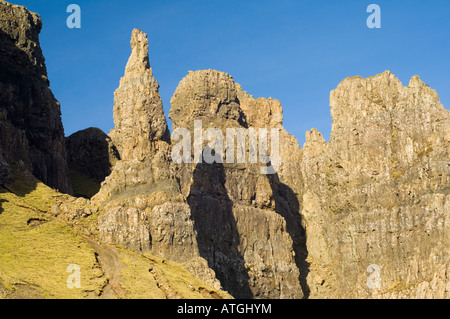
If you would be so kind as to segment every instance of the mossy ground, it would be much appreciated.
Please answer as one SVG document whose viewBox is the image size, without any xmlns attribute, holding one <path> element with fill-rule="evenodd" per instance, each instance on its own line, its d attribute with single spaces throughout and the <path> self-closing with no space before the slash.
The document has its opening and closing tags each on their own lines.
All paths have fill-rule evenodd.
<svg viewBox="0 0 450 319">
<path fill-rule="evenodd" d="M 73 190 L 75 196 L 79 197 L 92 198 L 96 194 L 97 194 L 100 188 L 100 183 L 76 171 L 71 169 L 69 172 Z"/>
<path fill-rule="evenodd" d="M 216 291 L 207 285 L 178 264 L 153 255 L 148 253 L 144 254 L 140 254 L 123 249 L 121 249 L 121 259 L 125 266 L 121 272 L 123 279 L 123 286 L 127 291 L 127 297 L 131 299 L 138 299 L 146 295 L 150 294 L 157 298 L 197 299 L 201 298 L 218 299 L 229 299 L 233 297 L 224 291 Z"/>
</svg>

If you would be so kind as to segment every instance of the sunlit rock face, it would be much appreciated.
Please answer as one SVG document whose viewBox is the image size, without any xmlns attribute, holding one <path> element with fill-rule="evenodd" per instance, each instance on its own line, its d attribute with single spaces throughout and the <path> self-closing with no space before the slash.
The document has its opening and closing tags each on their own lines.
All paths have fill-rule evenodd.
<svg viewBox="0 0 450 319">
<path fill-rule="evenodd" d="M 436 92 L 422 82 L 418 76 L 414 76 L 406 88 L 390 71 L 381 74 L 365 79 L 358 77 L 345 79 L 330 95 L 330 104 L 333 123 L 330 141 L 326 142 L 317 130 L 307 132 L 303 153 L 302 168 L 304 188 L 302 215 L 305 219 L 310 266 L 309 282 L 312 297 L 437 298 L 449 297 L 449 226 L 450 198 L 449 191 L 450 112 L 443 107 Z M 369 284 L 378 276 L 379 284 Z"/>
</svg>

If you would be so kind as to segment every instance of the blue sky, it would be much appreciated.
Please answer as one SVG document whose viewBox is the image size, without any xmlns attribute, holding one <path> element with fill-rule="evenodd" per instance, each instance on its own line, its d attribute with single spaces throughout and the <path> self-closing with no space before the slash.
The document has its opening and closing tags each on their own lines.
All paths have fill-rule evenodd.
<svg viewBox="0 0 450 319">
<path fill-rule="evenodd" d="M 113 92 L 117 89 L 130 53 L 129 43 L 132 29 L 139 28 L 149 35 L 150 61 L 155 76 L 161 87 L 160 91 L 167 116 L 170 109 L 170 100 L 179 82 L 190 70 L 215 69 L 229 73 L 247 91 L 256 97 L 270 97 L 279 99 L 284 107 L 284 127 L 303 144 L 306 131 L 315 127 L 328 139 L 331 127 L 329 104 L 329 93 L 346 77 L 358 75 L 368 77 L 390 69 L 406 86 L 415 74 L 439 93 L 442 102 L 448 110 L 450 103 L 450 0 L 371 0 L 346 0 L 248 1 L 244 0 L 202 1 L 75 0 L 10 0 L 42 15 L 44 25 L 40 38 L 45 57 L 52 90 L 62 107 L 62 117 L 66 135 L 91 126 L 99 127 L 107 133 L 113 128 Z M 66 8 L 73 2 L 81 7 L 82 29 L 68 29 Z M 381 29 L 369 29 L 365 23 L 369 14 L 365 10 L 371 2 L 381 6 Z"/>
</svg>

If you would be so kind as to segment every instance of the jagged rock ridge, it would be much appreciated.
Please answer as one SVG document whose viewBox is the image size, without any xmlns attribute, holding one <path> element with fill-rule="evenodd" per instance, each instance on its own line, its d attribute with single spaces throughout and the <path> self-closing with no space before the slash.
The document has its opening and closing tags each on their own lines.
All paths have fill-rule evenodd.
<svg viewBox="0 0 450 319">
<path fill-rule="evenodd" d="M 152 252 L 183 263 L 195 273 L 213 283 L 216 277 L 222 286 L 236 297 L 279 298 L 326 297 L 440 297 L 448 296 L 448 251 L 445 244 L 448 240 L 449 146 L 449 112 L 440 104 L 437 94 L 415 76 L 406 88 L 388 71 L 368 79 L 357 77 L 346 79 L 331 94 L 330 101 L 333 125 L 330 143 L 326 142 L 317 130 L 308 131 L 303 152 L 295 138 L 282 128 L 282 107 L 278 100 L 254 98 L 235 83 L 230 75 L 215 70 L 204 70 L 190 73 L 180 82 L 172 98 L 170 115 L 174 129 L 185 128 L 195 136 L 195 121 L 202 121 L 201 133 L 212 127 L 224 131 L 228 128 L 278 128 L 280 137 L 279 166 L 275 175 L 261 175 L 256 164 L 203 163 L 179 164 L 171 163 L 170 148 L 161 148 L 158 165 L 165 178 L 143 179 L 137 180 L 137 176 L 154 175 L 155 165 L 151 169 L 146 165 L 129 165 L 112 174 L 102 189 L 115 189 L 117 199 L 112 207 L 101 191 L 97 200 L 106 202 L 107 213 L 100 218 L 100 230 L 105 240 L 124 244 L 135 249 Z M 366 286 L 369 265 L 379 265 L 384 268 L 381 288 L 374 289 Z M 137 70 L 145 70 L 149 60 L 140 54 L 132 53 L 143 66 Z M 149 152 L 142 148 L 136 151 L 148 160 Z M 159 118 L 164 118 L 159 100 L 156 109 Z M 166 141 L 153 135 L 152 143 Z M 120 194 L 132 195 L 125 200 Z M 419 250 L 415 239 L 420 239 Z"/>
<path fill-rule="evenodd" d="M 390 71 L 365 79 L 358 77 L 345 79 L 329 96 L 333 123 L 330 142 L 326 142 L 317 130 L 307 131 L 302 163 L 304 190 L 302 215 L 305 219 L 311 274 L 308 280 L 314 297 L 365 298 L 448 298 L 450 273 L 449 255 L 450 171 L 450 112 L 443 107 L 436 92 L 422 82 L 418 76 L 414 76 L 406 88 Z M 379 286 L 374 288 L 367 285 L 367 280 L 373 268 L 379 266 Z"/>
<path fill-rule="evenodd" d="M 99 219 L 100 234 L 105 241 L 119 243 L 140 251 L 147 251 L 182 263 L 202 278 L 213 284 L 220 285 L 236 297 L 283 298 L 300 298 L 304 296 L 301 283 L 306 283 L 306 274 L 301 274 L 300 268 L 307 272 L 305 264 L 306 253 L 297 196 L 289 187 L 281 182 L 279 177 L 269 177 L 260 174 L 260 165 L 210 165 L 199 163 L 174 164 L 171 160 L 171 146 L 165 137 L 165 120 L 159 95 L 153 94 L 158 86 L 153 77 L 147 78 L 145 74 L 149 66 L 148 60 L 142 52 L 148 53 L 147 37 L 134 29 L 131 42 L 132 53 L 116 97 L 114 112 L 115 123 L 129 122 L 129 127 L 139 126 L 139 117 L 127 114 L 156 114 L 156 123 L 162 123 L 160 133 L 152 135 L 148 143 L 159 146 L 152 148 L 138 142 L 131 143 L 135 156 L 123 158 L 126 146 L 118 147 L 121 158 L 94 199 L 104 205 L 106 211 Z M 212 70 L 191 72 L 181 82 L 174 95 L 170 114 L 174 128 L 183 127 L 192 130 L 194 120 L 202 120 L 206 127 L 227 128 L 247 128 L 246 117 L 240 106 L 239 93 L 244 104 L 271 104 L 265 100 L 256 101 L 243 91 L 228 74 Z M 126 145 L 117 132 L 134 137 L 134 141 L 139 141 L 143 133 L 148 140 L 148 133 L 139 131 L 132 134 L 116 127 L 111 135 L 113 141 L 118 140 L 118 144 Z M 123 103 L 119 92 L 127 91 L 128 111 L 122 112 Z M 129 86 L 125 80 L 131 74 L 141 86 Z M 158 97 L 153 104 L 142 105 L 141 100 L 148 100 L 148 94 Z M 270 123 L 281 128 L 281 109 L 278 107 L 278 118 Z M 282 137 L 290 142 L 296 139 L 283 130 Z M 300 149 L 297 142 L 297 154 Z"/>
</svg>

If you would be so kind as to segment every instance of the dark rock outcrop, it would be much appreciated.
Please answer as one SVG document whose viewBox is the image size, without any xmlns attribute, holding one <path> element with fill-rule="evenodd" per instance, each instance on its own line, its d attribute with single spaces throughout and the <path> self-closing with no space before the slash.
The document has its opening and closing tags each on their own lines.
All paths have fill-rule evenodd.
<svg viewBox="0 0 450 319">
<path fill-rule="evenodd" d="M 0 150 L 0 181 L 3 183 L 12 183 L 13 181 L 13 177 L 9 166 L 7 162 L 6 163 L 2 157 L 1 152 Z"/>
<path fill-rule="evenodd" d="M 110 174 L 114 165 L 119 159 L 119 154 L 110 137 L 100 129 L 96 128 L 89 128 L 75 133 L 66 138 L 66 145 L 69 169 L 75 170 L 80 173 L 95 180 L 100 183 L 104 181 L 106 177 Z"/>
<path fill-rule="evenodd" d="M 42 25 L 39 15 L 30 12 L 24 7 L 10 4 L 4 1 L 0 1 L 0 144 L 0 149 L 5 162 L 23 162 L 26 169 L 49 186 L 56 188 L 63 192 L 71 192 L 71 188 L 67 166 L 63 125 L 62 127 L 60 105 L 50 90 L 44 58 L 39 43 L 39 35 Z"/>
</svg>

